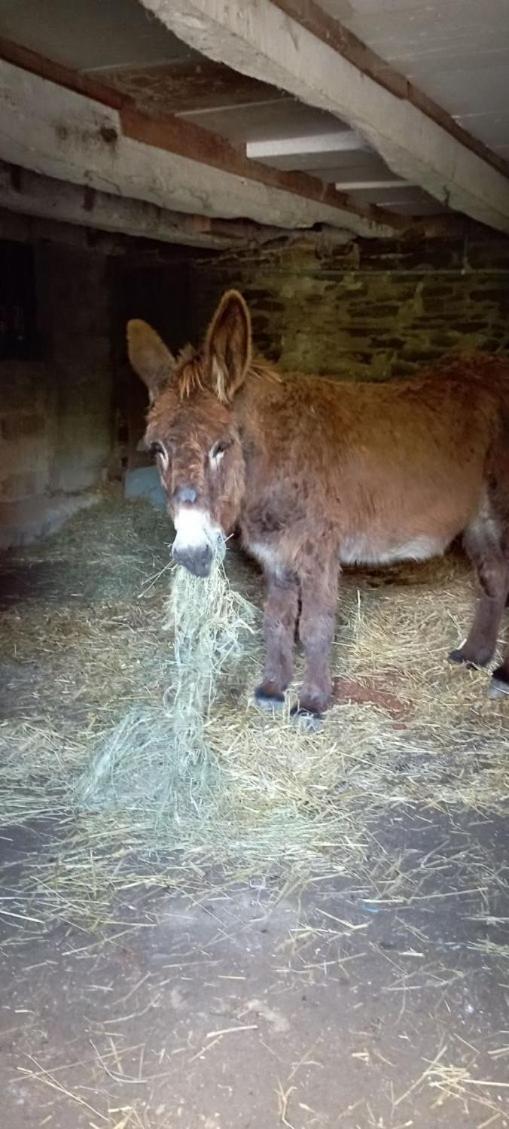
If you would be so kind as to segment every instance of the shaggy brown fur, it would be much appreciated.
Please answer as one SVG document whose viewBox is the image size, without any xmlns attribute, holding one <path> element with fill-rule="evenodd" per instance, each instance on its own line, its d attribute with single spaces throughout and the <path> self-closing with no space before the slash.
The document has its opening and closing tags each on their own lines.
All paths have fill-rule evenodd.
<svg viewBox="0 0 509 1129">
<path fill-rule="evenodd" d="M 242 296 L 234 291 L 224 294 L 199 352 L 185 351 L 176 361 L 154 331 L 142 321 L 128 323 L 130 362 L 148 386 L 151 399 L 146 438 L 158 453 L 161 475 L 172 517 L 178 503 L 204 511 L 227 535 L 238 525 L 245 547 L 263 566 L 268 587 L 265 614 L 266 662 L 257 700 L 271 706 L 281 702 L 292 675 L 296 623 L 306 657 L 306 671 L 298 708 L 307 714 L 320 714 L 331 701 L 329 653 L 333 635 L 340 563 L 381 563 L 404 559 L 423 559 L 442 552 L 460 533 L 480 579 L 482 594 L 469 638 L 450 658 L 458 662 L 485 664 L 491 659 L 509 589 L 509 363 L 483 356 L 447 363 L 410 381 L 359 384 L 276 372 L 262 361 L 252 361 L 250 316 Z M 509 690 L 509 653 L 493 677 L 493 688 Z M 198 563 L 187 553 L 186 566 L 199 573 Z"/>
</svg>

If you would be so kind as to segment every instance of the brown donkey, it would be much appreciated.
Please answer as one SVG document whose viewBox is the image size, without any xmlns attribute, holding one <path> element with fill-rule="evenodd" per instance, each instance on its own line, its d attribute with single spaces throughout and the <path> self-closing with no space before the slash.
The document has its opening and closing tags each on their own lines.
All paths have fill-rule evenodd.
<svg viewBox="0 0 509 1129">
<path fill-rule="evenodd" d="M 509 364 L 485 356 L 455 363 L 407 382 L 353 383 L 277 373 L 270 365 L 252 357 L 250 314 L 241 294 L 231 291 L 223 295 L 199 352 L 188 348 L 175 360 L 153 329 L 139 319 L 128 323 L 129 360 L 151 394 L 145 442 L 154 452 L 176 532 L 172 556 L 199 577 L 209 574 L 214 541 L 239 527 L 245 548 L 262 565 L 266 579 L 265 634 L 266 656 L 262 683 L 255 692 L 259 704 L 272 708 L 282 702 L 291 677 L 297 622 L 307 667 L 296 713 L 319 716 L 332 699 L 329 654 L 333 637 L 340 563 L 382 564 L 407 559 L 422 560 L 443 552 L 459 534 L 477 571 L 482 592 L 468 640 L 450 656 L 454 661 L 482 665 L 491 660 L 509 590 Z M 491 679 L 493 692 L 509 692 L 509 651 Z"/>
</svg>

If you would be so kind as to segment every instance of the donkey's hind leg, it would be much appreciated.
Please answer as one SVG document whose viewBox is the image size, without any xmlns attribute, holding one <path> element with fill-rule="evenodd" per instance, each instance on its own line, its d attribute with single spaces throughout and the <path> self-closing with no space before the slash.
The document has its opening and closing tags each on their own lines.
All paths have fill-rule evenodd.
<svg viewBox="0 0 509 1129">
<path fill-rule="evenodd" d="M 509 695 L 509 643 L 505 649 L 503 656 L 502 663 L 494 670 L 491 681 L 489 695 L 492 698 L 497 698 Z M 505 557 L 509 566 L 509 523 L 506 528 L 503 540 L 503 548 Z"/>
<path fill-rule="evenodd" d="M 497 698 L 509 696 L 509 645 L 505 650 L 502 663 L 494 671 L 491 680 L 489 692 L 489 697 L 494 699 Z"/>
<path fill-rule="evenodd" d="M 464 539 L 465 550 L 476 570 L 482 590 L 471 629 L 466 640 L 461 647 L 452 651 L 449 657 L 451 661 L 474 666 L 484 666 L 492 659 L 495 650 L 499 628 L 509 591 L 509 556 L 504 550 L 502 529 L 488 502 L 465 532 Z"/>
</svg>

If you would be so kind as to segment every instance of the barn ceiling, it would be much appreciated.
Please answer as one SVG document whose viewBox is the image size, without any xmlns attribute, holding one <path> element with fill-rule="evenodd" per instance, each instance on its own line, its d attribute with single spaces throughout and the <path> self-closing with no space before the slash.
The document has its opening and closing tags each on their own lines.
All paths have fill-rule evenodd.
<svg viewBox="0 0 509 1129">
<path fill-rule="evenodd" d="M 445 187 L 440 200 L 416 177 L 401 174 L 382 157 L 371 135 L 324 109 L 239 69 L 196 49 L 170 30 L 171 17 L 163 22 L 165 3 L 154 0 L 144 4 L 133 0 L 0 0 L 0 36 L 128 96 L 139 110 L 161 121 L 169 114 L 229 142 L 240 153 L 270 169 L 307 174 L 345 194 L 353 208 L 382 210 L 379 216 L 424 217 L 447 212 L 448 193 Z M 499 159 L 509 156 L 509 4 L 504 0 L 380 0 L 320 0 L 323 13 L 337 19 L 390 66 L 434 100 Z M 303 4 L 277 5 L 287 11 Z M 160 20 L 147 8 L 157 9 Z"/>
<path fill-rule="evenodd" d="M 338 121 L 330 115 L 309 107 L 280 91 L 208 59 L 179 40 L 135 0 L 57 0 L 0 0 L 0 34 L 41 54 L 84 73 L 95 76 L 132 96 L 139 106 L 151 113 L 174 113 L 241 146 L 248 143 L 338 133 Z M 298 152 L 263 158 L 266 164 L 286 170 L 305 170 L 332 184 L 340 182 L 348 192 L 351 184 L 373 180 L 395 182 L 385 164 L 359 138 L 355 148 L 312 153 Z M 440 212 L 443 208 L 418 190 L 409 194 L 418 215 Z M 380 192 L 397 211 L 407 211 L 408 190 L 401 202 L 392 190 Z"/>
<path fill-rule="evenodd" d="M 457 122 L 500 155 L 509 157 L 509 3 L 504 0 L 372 0 L 321 0 L 322 8 L 338 19 L 365 43 L 447 110 Z"/>
</svg>

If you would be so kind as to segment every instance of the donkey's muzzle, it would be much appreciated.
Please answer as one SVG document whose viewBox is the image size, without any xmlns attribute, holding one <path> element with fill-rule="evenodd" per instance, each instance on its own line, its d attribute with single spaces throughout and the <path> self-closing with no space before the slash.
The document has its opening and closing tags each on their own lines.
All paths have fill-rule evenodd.
<svg viewBox="0 0 509 1129">
<path fill-rule="evenodd" d="M 185 547 L 180 548 L 175 546 L 172 549 L 172 556 L 176 563 L 183 566 L 193 575 L 197 577 L 204 578 L 210 574 L 213 558 L 213 554 L 211 546 L 207 544 L 199 547 Z"/>
</svg>

